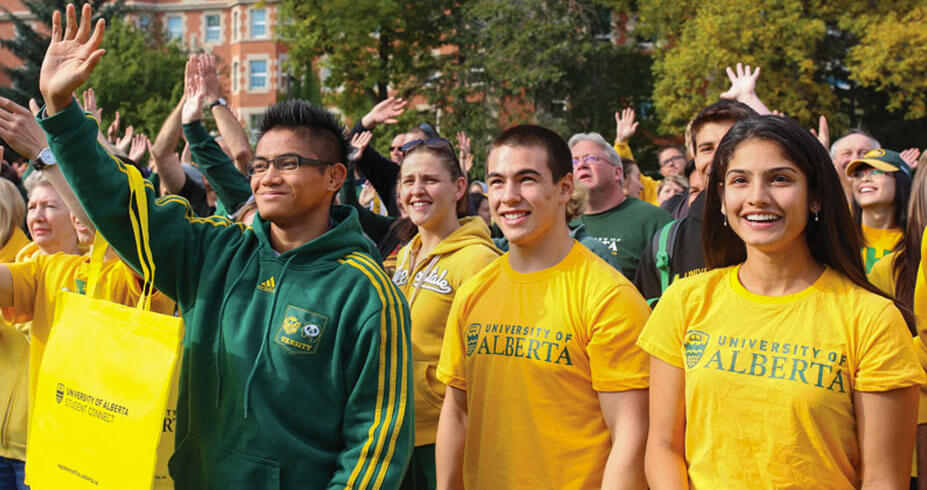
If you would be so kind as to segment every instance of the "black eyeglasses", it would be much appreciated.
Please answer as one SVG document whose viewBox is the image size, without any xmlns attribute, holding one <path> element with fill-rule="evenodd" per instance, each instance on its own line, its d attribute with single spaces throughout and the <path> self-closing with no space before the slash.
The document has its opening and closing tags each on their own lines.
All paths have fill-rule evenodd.
<svg viewBox="0 0 927 490">
<path fill-rule="evenodd" d="M 292 172 L 297 170 L 300 166 L 304 165 L 321 166 L 330 165 L 334 162 L 329 162 L 300 156 L 293 154 L 280 155 L 275 159 L 255 158 L 247 167 L 247 172 L 249 176 L 263 174 L 272 166 L 283 172 Z"/>
</svg>

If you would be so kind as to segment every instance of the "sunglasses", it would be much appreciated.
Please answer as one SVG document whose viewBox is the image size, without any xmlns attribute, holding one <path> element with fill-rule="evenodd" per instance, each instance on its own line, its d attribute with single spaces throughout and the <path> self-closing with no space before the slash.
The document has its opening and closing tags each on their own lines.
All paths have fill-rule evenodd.
<svg viewBox="0 0 927 490">
<path fill-rule="evenodd" d="M 405 155 L 417 148 L 423 146 L 430 149 L 442 151 L 448 151 L 453 156 L 456 161 L 457 157 L 455 152 L 454 152 L 452 143 L 447 139 L 438 137 L 438 138 L 419 139 L 411 141 L 403 145 L 400 149 Z"/>
</svg>

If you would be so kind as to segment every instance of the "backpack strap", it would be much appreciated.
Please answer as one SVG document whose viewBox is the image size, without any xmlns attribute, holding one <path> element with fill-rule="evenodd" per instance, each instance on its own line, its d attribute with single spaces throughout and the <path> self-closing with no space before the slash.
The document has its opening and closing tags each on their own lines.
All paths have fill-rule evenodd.
<svg viewBox="0 0 927 490">
<path fill-rule="evenodd" d="M 657 239 L 653 241 L 652 245 L 654 253 L 655 267 L 660 277 L 660 296 L 665 291 L 671 282 L 670 265 L 672 257 L 672 253 L 678 232 L 679 224 L 679 220 L 673 220 L 664 225 L 657 233 Z M 658 297 L 647 300 L 648 304 L 652 305 L 660 298 Z"/>
</svg>

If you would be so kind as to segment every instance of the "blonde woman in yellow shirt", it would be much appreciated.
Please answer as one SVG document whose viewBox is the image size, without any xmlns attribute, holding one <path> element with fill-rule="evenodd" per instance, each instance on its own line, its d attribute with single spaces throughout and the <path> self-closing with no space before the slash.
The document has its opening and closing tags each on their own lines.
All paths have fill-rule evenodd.
<svg viewBox="0 0 927 490">
<path fill-rule="evenodd" d="M 450 142 L 442 137 L 424 140 L 413 140 L 402 147 L 405 154 L 399 178 L 400 203 L 419 232 L 398 254 L 393 281 L 403 293 L 409 304 L 412 322 L 411 335 L 414 365 L 413 378 L 415 401 L 415 448 L 412 460 L 401 489 L 435 489 L 435 445 L 438 420 L 446 387 L 435 377 L 448 315 L 456 292 L 463 282 L 481 270 L 500 255 L 490 238 L 489 229 L 480 217 L 466 217 L 468 209 L 467 182 Z"/>
<path fill-rule="evenodd" d="M 0 420 L 0 480 L 0 488 L 24 488 L 24 462 L 26 454 L 26 439 L 28 396 L 28 344 L 25 338 L 10 324 L 0 321 L 0 398 L 0 408 L 4 415 Z M 14 261 L 18 252 L 30 243 L 20 227 L 25 215 L 25 204 L 17 187 L 6 179 L 0 178 L 0 264 L 10 263 Z"/>
<path fill-rule="evenodd" d="M 654 311 L 637 342 L 651 354 L 650 428 L 646 456 L 646 470 L 650 488 L 907 488 L 915 434 L 918 387 L 925 379 L 911 348 L 909 325 L 914 322 L 911 313 L 867 282 L 859 252 L 862 240 L 852 223 L 836 172 L 823 146 L 794 120 L 775 116 L 763 116 L 738 122 L 721 141 L 712 166 L 706 196 L 703 236 L 708 272 L 672 283 Z"/>
<path fill-rule="evenodd" d="M 853 194 L 852 208 L 855 220 L 862 233 L 864 241 L 862 252 L 866 273 L 870 272 L 875 264 L 883 257 L 891 252 L 902 239 L 907 218 L 907 211 L 912 182 L 912 170 L 896 151 L 876 149 L 868 152 L 860 159 L 850 162 L 846 168 L 846 173 L 849 178 Z"/>
</svg>

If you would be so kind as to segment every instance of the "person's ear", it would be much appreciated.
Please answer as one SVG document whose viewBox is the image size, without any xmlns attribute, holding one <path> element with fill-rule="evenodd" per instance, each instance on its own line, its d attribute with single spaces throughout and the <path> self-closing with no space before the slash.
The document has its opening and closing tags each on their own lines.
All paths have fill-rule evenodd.
<svg viewBox="0 0 927 490">
<path fill-rule="evenodd" d="M 574 189 L 575 185 L 572 173 L 569 173 L 560 179 L 558 186 L 559 186 L 560 200 L 564 204 L 568 202 L 572 196 Z"/>
<path fill-rule="evenodd" d="M 468 187 L 467 180 L 463 177 L 458 177 L 455 183 L 455 188 L 454 201 L 456 202 L 460 200 L 464 196 L 467 191 L 467 185 Z"/>
<path fill-rule="evenodd" d="M 347 175 L 347 169 L 345 165 L 341 163 L 335 163 L 328 166 L 326 188 L 327 191 L 336 192 L 342 187 Z"/>
</svg>

